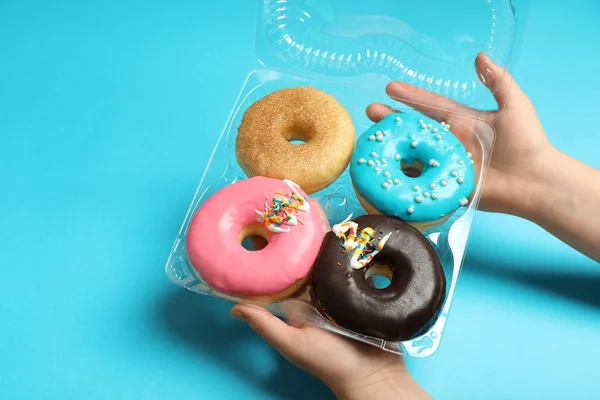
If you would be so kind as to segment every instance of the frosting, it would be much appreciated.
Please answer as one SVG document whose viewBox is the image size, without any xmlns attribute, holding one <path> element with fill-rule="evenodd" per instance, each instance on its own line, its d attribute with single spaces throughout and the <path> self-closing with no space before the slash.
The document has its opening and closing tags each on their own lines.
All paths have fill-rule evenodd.
<svg viewBox="0 0 600 400">
<path fill-rule="evenodd" d="M 434 323 L 443 305 L 446 292 L 446 279 L 438 255 L 429 241 L 418 230 L 396 218 L 380 215 L 364 215 L 353 220 L 356 226 L 372 227 L 373 232 L 386 233 L 387 239 L 381 250 L 364 268 L 356 269 L 352 266 L 353 253 L 344 247 L 340 247 L 339 228 L 326 234 L 312 273 L 312 286 L 314 293 L 323 312 L 339 325 L 358 333 L 386 340 L 397 341 L 409 340 L 427 331 Z M 380 289 L 370 286 L 367 279 L 373 275 L 385 275 L 391 280 L 388 287 Z M 338 225 L 344 225 L 348 220 Z"/>
<path fill-rule="evenodd" d="M 262 177 L 253 177 L 225 187 L 207 199 L 194 215 L 186 236 L 186 247 L 191 265 L 208 285 L 224 293 L 236 296 L 255 297 L 268 296 L 282 292 L 306 276 L 310 271 L 319 251 L 323 236 L 322 224 L 320 214 L 311 209 L 305 193 L 292 182 Z M 240 243 L 240 232 L 248 226 L 257 225 L 257 210 L 265 208 L 265 198 L 279 199 L 280 204 L 290 202 L 288 206 L 279 208 L 282 215 L 283 209 L 294 210 L 294 215 L 299 224 L 273 224 L 263 218 L 261 223 L 270 224 L 272 229 L 266 232 L 268 244 L 263 249 L 256 251 L 247 251 Z M 277 228 L 282 229 L 286 233 L 277 233 Z M 298 212 L 302 212 L 301 220 L 298 220 Z M 290 191 L 291 195 L 283 195 Z"/>
<path fill-rule="evenodd" d="M 360 195 L 370 204 L 383 214 L 396 216 L 408 222 L 418 222 L 435 220 L 444 217 L 458 208 L 468 204 L 468 199 L 475 186 L 475 174 L 471 157 L 459 140 L 452 134 L 450 125 L 432 120 L 417 114 L 389 114 L 381 121 L 362 134 L 358 140 L 352 158 L 350 170 L 353 182 Z M 402 163 L 410 165 L 422 165 L 421 176 L 413 177 L 406 176 L 401 167 Z"/>
<path fill-rule="evenodd" d="M 338 238 L 342 238 L 344 241 L 342 246 L 347 250 L 355 250 L 350 261 L 351 268 L 356 269 L 361 269 L 371 262 L 376 255 L 380 253 L 391 234 L 390 232 L 383 238 L 379 237 L 377 245 L 374 243 L 376 238 L 374 229 L 370 227 L 363 228 L 359 234 L 358 223 L 349 220 L 353 217 L 351 213 L 345 220 L 340 223 L 333 226 L 332 231 Z"/>
<path fill-rule="evenodd" d="M 310 203 L 297 191 L 298 185 L 289 180 L 282 181 L 287 185 L 292 192 L 286 195 L 278 191 L 273 198 L 272 206 L 268 206 L 265 202 L 265 212 L 255 210 L 258 222 L 264 222 L 267 229 L 272 232 L 279 233 L 289 232 L 289 226 L 295 226 L 299 222 L 303 225 L 303 221 L 299 218 L 302 212 L 308 212 L 310 209 Z M 287 227 L 282 227 L 282 225 L 287 225 Z"/>
</svg>

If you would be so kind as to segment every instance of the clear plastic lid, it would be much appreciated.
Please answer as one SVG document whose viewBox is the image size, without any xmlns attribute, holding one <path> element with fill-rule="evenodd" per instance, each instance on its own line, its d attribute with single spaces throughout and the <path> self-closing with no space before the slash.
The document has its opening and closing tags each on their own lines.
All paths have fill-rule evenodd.
<svg viewBox="0 0 600 400">
<path fill-rule="evenodd" d="M 345 83 L 366 88 L 392 80 L 401 81 L 437 93 L 470 106 L 489 108 L 495 106 L 489 89 L 481 84 L 474 67 L 475 57 L 483 51 L 497 64 L 509 70 L 513 67 L 530 6 L 530 0 L 422 0 L 418 1 L 380 0 L 373 2 L 361 0 L 264 0 L 259 8 L 256 35 L 256 53 L 261 63 L 276 69 L 291 71 L 307 75 L 326 74 L 331 79 L 343 79 Z"/>
</svg>

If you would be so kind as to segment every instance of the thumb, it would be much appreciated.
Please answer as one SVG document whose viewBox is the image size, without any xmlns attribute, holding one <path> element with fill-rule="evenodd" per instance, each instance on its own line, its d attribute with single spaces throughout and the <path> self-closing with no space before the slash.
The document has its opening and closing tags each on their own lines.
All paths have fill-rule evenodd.
<svg viewBox="0 0 600 400">
<path fill-rule="evenodd" d="M 503 68 L 494 63 L 485 53 L 479 53 L 475 62 L 476 70 L 480 80 L 493 94 L 498 104 L 499 109 L 504 109 L 510 100 L 513 105 L 517 104 L 522 106 L 523 102 L 529 103 L 529 99 L 516 83 L 510 74 Z"/>
<path fill-rule="evenodd" d="M 293 352 L 298 339 L 298 330 L 290 326 L 266 310 L 257 306 L 240 303 L 232 306 L 231 313 L 232 316 L 245 322 L 260 336 L 269 344 L 282 354 L 284 357 L 288 358 L 293 355 Z"/>
</svg>

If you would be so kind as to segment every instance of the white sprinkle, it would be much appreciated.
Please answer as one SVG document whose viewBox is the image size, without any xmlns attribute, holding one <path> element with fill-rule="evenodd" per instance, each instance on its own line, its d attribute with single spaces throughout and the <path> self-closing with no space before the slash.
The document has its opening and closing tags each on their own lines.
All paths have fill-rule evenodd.
<svg viewBox="0 0 600 400">
<path fill-rule="evenodd" d="M 436 162 L 434 159 L 432 159 L 429 161 L 429 165 L 431 166 L 435 166 Z"/>
<path fill-rule="evenodd" d="M 424 192 L 423 196 L 424 194 L 424 197 L 429 197 L 430 196 L 429 192 Z"/>
<path fill-rule="evenodd" d="M 395 118 L 396 123 L 397 122 L 401 122 L 401 118 L 399 116 Z"/>
<path fill-rule="evenodd" d="M 395 154 L 394 158 L 397 160 L 400 160 L 401 156 L 399 154 Z"/>
<path fill-rule="evenodd" d="M 379 136 L 375 139 L 380 142 L 383 140 L 383 137 L 381 136 Z"/>
<path fill-rule="evenodd" d="M 433 132 L 436 133 L 438 132 L 438 128 L 433 128 Z"/>
<path fill-rule="evenodd" d="M 374 135 L 370 135 L 368 139 L 371 141 L 375 140 L 375 139 Z"/>
<path fill-rule="evenodd" d="M 376 136 L 381 136 L 382 134 L 382 132 L 378 130 L 378 131 L 375 132 Z"/>
<path fill-rule="evenodd" d="M 380 164 L 380 161 L 379 160 L 375 160 L 375 164 L 378 165 Z"/>
<path fill-rule="evenodd" d="M 407 211 L 410 215 L 411 214 L 414 212 L 414 206 L 413 208 L 412 206 L 408 208 Z"/>
<path fill-rule="evenodd" d="M 385 177 L 389 177 L 390 175 L 391 174 L 387 171 L 385 171 L 384 174 Z"/>
<path fill-rule="evenodd" d="M 383 135 L 388 135 L 389 132 L 386 130 L 384 130 L 383 133 Z"/>
<path fill-rule="evenodd" d="M 398 180 L 397 178 L 393 180 L 393 182 L 396 186 L 397 185 L 400 183 L 399 178 Z"/>
<path fill-rule="evenodd" d="M 434 192 L 434 193 L 431 194 L 431 198 L 433 199 L 437 199 L 438 198 L 438 194 Z"/>
<path fill-rule="evenodd" d="M 457 177 L 458 175 L 459 174 L 455 171 L 452 171 L 451 174 L 453 177 Z"/>
<path fill-rule="evenodd" d="M 438 186 L 434 183 L 432 183 L 429 185 L 430 189 L 434 189 Z"/>
<path fill-rule="evenodd" d="M 450 129 L 451 129 L 450 124 L 446 124 L 447 128 Z"/>
<path fill-rule="evenodd" d="M 464 182 L 464 178 L 462 177 L 458 177 L 457 179 L 458 183 L 462 183 Z"/>
<path fill-rule="evenodd" d="M 445 126 L 442 130 L 445 132 L 448 132 L 448 130 Z"/>
<path fill-rule="evenodd" d="M 383 188 L 387 188 L 388 187 L 388 183 L 386 182 L 385 181 L 382 185 Z"/>
<path fill-rule="evenodd" d="M 447 124 L 445 122 L 441 122 L 441 125 L 444 126 Z"/>
<path fill-rule="evenodd" d="M 472 164 L 474 164 L 474 161 L 472 160 L 469 162 Z"/>
<path fill-rule="evenodd" d="M 459 165 L 464 165 L 464 162 L 461 160 L 459 160 L 458 164 L 459 162 Z"/>
<path fill-rule="evenodd" d="M 425 123 L 424 122 L 423 119 L 420 119 L 419 122 L 421 124 Z"/>
<path fill-rule="evenodd" d="M 372 152 L 369 154 L 373 157 L 376 157 L 377 155 L 377 153 L 376 152 Z"/>
<path fill-rule="evenodd" d="M 418 188 L 420 187 L 415 185 L 413 188 L 414 191 L 419 191 L 420 188 Z"/>
<path fill-rule="evenodd" d="M 370 160 L 366 163 L 370 166 L 374 165 L 374 162 L 371 160 Z"/>
<path fill-rule="evenodd" d="M 441 183 L 442 186 L 446 186 L 447 185 L 447 181 L 446 180 L 442 180 Z"/>
<path fill-rule="evenodd" d="M 471 152 L 467 152 L 468 157 L 471 158 L 472 158 L 472 153 Z"/>
<path fill-rule="evenodd" d="M 466 198 L 462 198 L 464 199 L 461 199 L 459 203 L 461 207 L 462 206 L 466 206 L 468 204 L 468 200 Z"/>
<path fill-rule="evenodd" d="M 422 122 L 421 127 L 422 129 L 426 129 L 427 127 L 427 125 L 423 123 Z"/>
<path fill-rule="evenodd" d="M 430 129 L 432 128 L 432 124 L 427 124 L 427 128 Z"/>
<path fill-rule="evenodd" d="M 418 143 L 417 141 L 413 141 L 412 143 L 411 141 L 411 146 L 412 148 L 416 148 L 418 144 Z"/>
<path fill-rule="evenodd" d="M 363 158 L 359 158 L 358 161 L 359 164 L 363 164 L 365 161 L 365 159 Z"/>
<path fill-rule="evenodd" d="M 423 200 L 421 196 L 416 196 L 415 201 L 418 203 L 422 202 L 422 200 Z"/>
<path fill-rule="evenodd" d="M 387 180 L 388 184 L 392 184 L 392 180 L 390 179 Z"/>
<path fill-rule="evenodd" d="M 388 161 L 384 158 L 382 158 L 381 161 L 382 164 L 386 164 L 387 162 Z"/>
<path fill-rule="evenodd" d="M 379 167 L 375 167 L 374 169 L 377 173 L 378 171 L 379 173 L 380 169 Z"/>
<path fill-rule="evenodd" d="M 436 134 L 436 139 L 439 140 L 443 139 L 442 138 L 442 136 L 438 134 L 437 136 Z"/>
</svg>

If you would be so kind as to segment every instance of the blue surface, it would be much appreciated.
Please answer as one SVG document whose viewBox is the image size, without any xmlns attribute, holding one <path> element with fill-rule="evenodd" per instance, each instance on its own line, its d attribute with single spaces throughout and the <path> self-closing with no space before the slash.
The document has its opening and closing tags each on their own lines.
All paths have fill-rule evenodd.
<svg viewBox="0 0 600 400">
<path fill-rule="evenodd" d="M 227 317 L 228 303 L 186 292 L 169 283 L 163 273 L 164 263 L 212 147 L 254 58 L 252 51 L 253 1 L 239 1 L 232 16 L 230 3 L 187 1 L 170 2 L 125 0 L 100 2 L 3 0 L 0 4 L 0 246 L 3 273 L 0 282 L 0 398 L 30 399 L 199 398 L 254 399 L 289 398 L 329 398 L 325 387 L 285 362 L 241 324 Z M 433 358 L 409 362 L 416 379 L 438 399 L 599 398 L 596 362 L 600 355 L 600 268 L 528 222 L 502 215 L 479 214 L 443 344 Z M 567 153 L 598 167 L 599 132 L 581 127 L 597 119 L 597 106 L 600 102 L 598 1 L 542 1 L 534 4 L 516 76 L 535 104 L 553 142 Z"/>
</svg>

